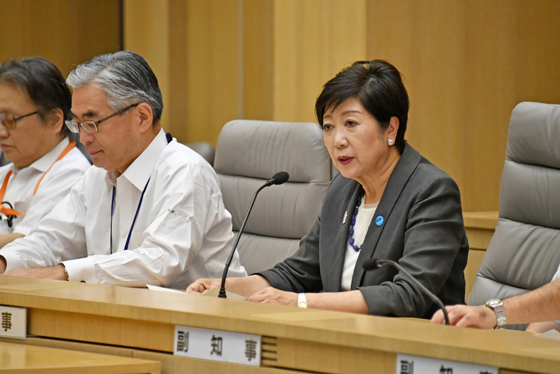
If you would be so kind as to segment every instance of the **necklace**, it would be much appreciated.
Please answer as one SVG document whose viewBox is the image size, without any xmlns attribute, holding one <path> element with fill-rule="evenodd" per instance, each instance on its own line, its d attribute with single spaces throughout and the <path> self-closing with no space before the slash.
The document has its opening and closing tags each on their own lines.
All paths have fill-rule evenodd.
<svg viewBox="0 0 560 374">
<path fill-rule="evenodd" d="M 364 192 L 362 192 L 359 197 L 354 211 L 350 225 L 349 236 L 349 243 L 353 248 L 356 252 L 360 251 L 362 245 L 358 246 L 354 245 L 355 239 L 353 238 L 354 232 L 354 227 L 356 222 L 356 218 L 358 213 L 359 208 L 362 202 L 364 196 Z"/>
</svg>

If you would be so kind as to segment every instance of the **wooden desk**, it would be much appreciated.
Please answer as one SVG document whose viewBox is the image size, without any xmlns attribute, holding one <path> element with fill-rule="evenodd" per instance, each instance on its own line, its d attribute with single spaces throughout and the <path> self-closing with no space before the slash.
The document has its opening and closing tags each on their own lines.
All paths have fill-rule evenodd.
<svg viewBox="0 0 560 374">
<path fill-rule="evenodd" d="M 476 274 L 496 228 L 498 217 L 498 211 L 490 211 L 488 212 L 466 212 L 463 214 L 465 227 L 470 247 L 467 266 L 465 270 L 466 290 L 466 296 L 468 297 L 476 278 Z"/>
<path fill-rule="evenodd" d="M 70 351 L 66 350 L 0 342 L 0 373 L 10 373 L 17 374 L 21 373 L 44 374 L 52 373 L 63 374 L 74 374 L 78 372 L 83 374 L 142 373 L 151 373 L 156 374 L 160 373 L 160 366 L 159 362 L 82 352 Z"/>
<path fill-rule="evenodd" d="M 46 345 L 63 344 L 66 349 L 88 350 L 103 347 L 108 350 L 126 350 L 132 352 L 132 357 L 160 360 L 162 364 L 162 373 L 245 373 L 292 374 L 300 372 L 341 373 L 395 373 L 397 353 L 430 357 L 501 367 L 500 373 L 560 373 L 560 341 L 547 339 L 516 331 L 483 331 L 431 324 L 413 319 L 388 318 L 261 304 L 191 295 L 154 292 L 149 290 L 0 276 L 0 304 L 24 307 L 28 308 L 28 333 L 38 337 L 26 341 Z M 214 329 L 261 335 L 266 345 L 261 367 L 252 367 L 172 356 L 175 325 Z"/>
</svg>

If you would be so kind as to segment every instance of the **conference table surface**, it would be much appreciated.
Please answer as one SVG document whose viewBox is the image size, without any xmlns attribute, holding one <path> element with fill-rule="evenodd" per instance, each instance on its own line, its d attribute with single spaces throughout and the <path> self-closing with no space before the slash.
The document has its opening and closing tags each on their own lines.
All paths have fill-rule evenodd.
<svg viewBox="0 0 560 374">
<path fill-rule="evenodd" d="M 104 355 L 66 350 L 0 342 L 0 373 L 21 374 L 27 373 L 32 374 L 47 374 L 51 373 L 64 374 L 73 374 L 78 372 L 82 374 L 117 374 L 121 373 L 132 374 L 152 373 L 156 374 L 160 373 L 160 363 L 156 362 L 116 356 Z"/>
<path fill-rule="evenodd" d="M 182 360 L 186 364 L 195 359 L 173 356 L 174 330 L 177 325 L 261 335 L 267 348 L 263 353 L 261 368 L 236 369 L 239 365 L 228 368 L 228 373 L 279 373 L 299 371 L 331 373 L 395 373 L 397 353 L 500 367 L 500 373 L 560 373 L 560 341 L 517 331 L 503 331 L 467 329 L 431 324 L 425 320 L 371 316 L 257 303 L 193 295 L 160 292 L 122 287 L 22 278 L 1 275 L 0 280 L 0 305 L 27 307 L 28 323 L 28 334 L 43 338 L 124 347 L 142 352 L 153 352 Z"/>
</svg>

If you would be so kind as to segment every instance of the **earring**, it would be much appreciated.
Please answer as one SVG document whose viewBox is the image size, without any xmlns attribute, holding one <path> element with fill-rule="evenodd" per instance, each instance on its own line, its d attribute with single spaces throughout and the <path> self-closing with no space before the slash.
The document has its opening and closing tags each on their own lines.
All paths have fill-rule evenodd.
<svg viewBox="0 0 560 374">
<path fill-rule="evenodd" d="M 388 141 L 387 141 L 389 146 L 392 146 L 394 142 L 393 143 L 393 139 L 388 139 Z"/>
</svg>

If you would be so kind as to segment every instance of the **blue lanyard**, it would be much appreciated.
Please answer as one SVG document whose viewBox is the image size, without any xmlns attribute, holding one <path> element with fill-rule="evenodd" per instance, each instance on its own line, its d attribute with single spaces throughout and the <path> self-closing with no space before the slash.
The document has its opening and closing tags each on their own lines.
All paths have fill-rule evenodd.
<svg viewBox="0 0 560 374">
<path fill-rule="evenodd" d="M 127 250 L 129 245 L 130 240 L 136 220 L 143 200 L 144 195 L 149 183 L 151 176 L 147 182 L 142 192 L 132 224 L 128 235 L 124 250 Z M 112 255 L 112 238 L 113 240 L 112 231 L 113 219 L 114 205 L 115 191 L 116 189 L 113 185 L 112 192 L 111 212 L 110 233 L 110 252 Z M 170 133 L 166 133 L 167 144 L 169 144 L 173 139 Z"/>
<path fill-rule="evenodd" d="M 130 240 L 136 220 L 143 200 L 144 195 L 150 181 L 151 177 L 150 177 L 147 182 L 142 192 L 136 211 L 130 230 L 127 239 L 124 250 L 127 250 L 129 245 Z M 112 192 L 111 214 L 110 231 L 110 253 L 113 254 L 112 247 L 112 238 L 113 240 L 112 233 L 113 219 L 114 205 L 115 191 L 116 189 L 113 185 Z"/>
</svg>

